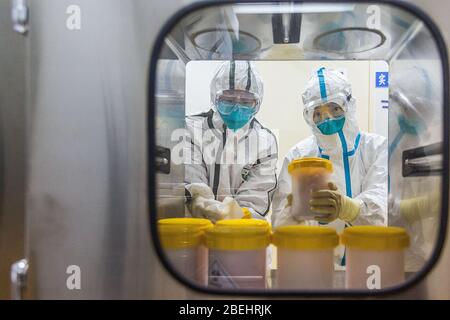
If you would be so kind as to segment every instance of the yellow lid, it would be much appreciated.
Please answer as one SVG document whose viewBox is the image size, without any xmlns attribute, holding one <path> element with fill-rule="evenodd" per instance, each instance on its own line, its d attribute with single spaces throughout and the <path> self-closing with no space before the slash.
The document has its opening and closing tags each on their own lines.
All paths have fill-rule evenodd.
<svg viewBox="0 0 450 320">
<path fill-rule="evenodd" d="M 315 226 L 300 226 L 296 225 L 294 226 L 283 226 L 275 229 L 272 239 L 272 243 L 279 248 L 288 249 L 308 250 L 327 249 L 331 249 L 335 247 L 339 244 L 339 239 L 335 229 L 329 227 Z"/>
<path fill-rule="evenodd" d="M 305 158 L 296 159 L 290 162 L 288 166 L 288 172 L 291 173 L 295 170 L 305 168 L 323 168 L 330 172 L 334 171 L 333 170 L 332 162 L 329 160 L 321 158 L 313 157 L 303 157 Z"/>
<path fill-rule="evenodd" d="M 266 248 L 270 243 L 270 226 L 266 221 L 254 219 L 237 219 L 233 220 L 221 220 L 216 223 L 215 227 L 206 231 L 206 243 L 208 248 L 222 250 L 253 250 Z"/>
<path fill-rule="evenodd" d="M 158 220 L 158 225 L 160 226 L 165 225 L 169 225 L 186 226 L 194 228 L 207 229 L 213 227 L 213 225 L 211 221 L 207 219 L 199 218 L 165 218 L 167 219 L 162 219 Z"/>
<path fill-rule="evenodd" d="M 407 248 L 409 245 L 409 236 L 405 229 L 397 227 L 371 226 L 356 226 L 352 227 L 346 228 L 341 236 L 341 243 L 350 248 L 354 248 L 366 250 L 401 250 Z"/>
<path fill-rule="evenodd" d="M 204 242 L 204 232 L 208 229 L 213 227 L 213 224 L 208 219 L 192 218 L 169 218 L 167 219 L 162 219 L 158 221 L 158 230 L 161 244 L 164 249 L 179 249 L 195 247 Z"/>
</svg>

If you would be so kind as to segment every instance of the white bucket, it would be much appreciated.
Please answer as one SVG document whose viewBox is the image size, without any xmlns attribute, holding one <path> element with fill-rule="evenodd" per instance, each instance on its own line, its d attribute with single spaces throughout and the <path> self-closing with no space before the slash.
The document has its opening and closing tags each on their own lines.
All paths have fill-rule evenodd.
<svg viewBox="0 0 450 320">
<path fill-rule="evenodd" d="M 341 237 L 341 241 L 346 247 L 346 288 L 351 289 L 381 289 L 400 284 L 405 280 L 405 251 L 409 245 L 409 237 L 407 233 L 404 229 L 395 227 L 371 226 L 358 226 L 345 229 Z"/>
<path fill-rule="evenodd" d="M 277 262 L 278 268 L 277 272 L 276 287 L 282 289 L 331 289 L 333 285 L 334 261 L 334 249 L 339 243 L 338 235 L 334 229 L 326 227 L 314 226 L 285 226 L 275 229 L 273 237 L 273 243 L 277 248 Z"/>
<path fill-rule="evenodd" d="M 267 264 L 266 259 L 266 253 L 267 247 L 270 243 L 270 226 L 266 221 L 250 219 L 240 219 L 236 220 L 227 220 L 219 221 L 213 229 L 209 229 L 206 233 L 206 241 L 209 252 L 209 286 L 222 289 L 264 289 L 266 285 Z"/>
<path fill-rule="evenodd" d="M 206 286 L 208 277 L 208 251 L 204 243 L 204 234 L 206 230 L 213 227 L 212 223 L 207 219 L 189 218 L 172 218 L 168 219 L 162 219 L 158 221 L 158 230 L 162 246 L 169 261 L 174 269 L 189 280 L 193 281 L 201 285 Z"/>
</svg>

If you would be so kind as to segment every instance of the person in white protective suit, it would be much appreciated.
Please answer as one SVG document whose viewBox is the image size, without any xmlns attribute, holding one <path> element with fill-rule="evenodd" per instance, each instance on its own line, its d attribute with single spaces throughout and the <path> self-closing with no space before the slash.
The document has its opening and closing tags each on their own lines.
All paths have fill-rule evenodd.
<svg viewBox="0 0 450 320">
<path fill-rule="evenodd" d="M 319 68 L 309 80 L 302 96 L 304 107 L 303 116 L 312 129 L 313 135 L 301 141 L 290 150 L 285 157 L 279 177 L 277 190 L 274 195 L 272 221 L 273 226 L 304 224 L 328 224 L 340 231 L 347 225 L 387 225 L 387 139 L 377 134 L 363 132 L 359 130 L 355 112 L 355 100 L 352 96 L 351 86 L 345 76 L 338 71 L 324 68 Z M 312 192 L 310 207 L 311 211 L 318 214 L 314 220 L 307 220 L 292 213 L 289 198 L 291 198 L 291 178 L 288 172 L 288 166 L 291 161 L 302 157 L 318 157 L 329 159 L 333 165 L 332 180 L 329 184 L 329 189 Z M 338 264 L 345 264 L 343 250 L 338 255 Z"/>
<path fill-rule="evenodd" d="M 186 122 L 188 136 L 184 151 L 185 155 L 185 179 L 187 195 L 187 205 L 192 216 L 207 218 L 214 222 L 221 219 L 240 218 L 246 214 L 255 218 L 264 219 L 268 213 L 274 191 L 277 185 L 276 166 L 278 151 L 276 138 L 269 129 L 262 126 L 255 117 L 259 110 L 263 97 L 263 83 L 253 64 L 247 61 L 226 61 L 218 68 L 211 82 L 210 89 L 212 108 L 207 112 L 187 117 Z"/>
<path fill-rule="evenodd" d="M 442 113 L 438 111 L 443 99 L 438 96 L 438 87 L 434 77 L 430 74 L 430 70 L 414 66 L 406 66 L 401 72 L 393 73 L 390 84 L 389 129 L 390 138 L 389 143 L 389 225 L 399 226 L 405 228 L 409 232 L 411 244 L 406 253 L 405 260 L 405 271 L 416 272 L 422 268 L 434 249 L 439 219 L 441 198 L 440 193 L 441 179 L 440 175 L 410 176 L 402 177 L 402 159 L 403 151 L 432 144 L 442 140 L 442 127 L 439 122 Z"/>
</svg>

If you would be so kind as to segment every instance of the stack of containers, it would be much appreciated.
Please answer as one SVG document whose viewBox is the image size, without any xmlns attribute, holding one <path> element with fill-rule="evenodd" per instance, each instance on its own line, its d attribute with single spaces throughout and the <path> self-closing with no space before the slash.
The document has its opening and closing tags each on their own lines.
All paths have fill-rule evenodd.
<svg viewBox="0 0 450 320">
<path fill-rule="evenodd" d="M 257 289 L 264 289 L 266 286 L 266 258 L 267 248 L 270 243 L 270 225 L 265 221 L 253 219 L 239 219 L 235 220 L 224 220 L 217 222 L 214 228 L 207 230 L 206 235 L 206 241 L 209 252 L 209 286 L 224 289 L 238 288 Z"/>
<path fill-rule="evenodd" d="M 277 262 L 278 268 L 277 272 L 276 287 L 284 289 L 331 289 L 333 285 L 334 261 L 334 248 L 339 244 L 339 239 L 335 229 L 326 227 L 314 226 L 284 226 L 276 228 L 273 235 L 273 243 L 277 248 Z"/>
<path fill-rule="evenodd" d="M 158 230 L 161 244 L 169 261 L 176 270 L 188 279 L 206 287 L 208 278 L 208 251 L 205 245 L 205 232 L 214 226 L 208 219 L 192 218 L 170 218 L 168 219 L 162 219 L 158 221 Z"/>
<path fill-rule="evenodd" d="M 409 245 L 409 237 L 407 233 L 404 229 L 396 227 L 372 226 L 353 226 L 345 229 L 341 237 L 341 241 L 346 247 L 346 288 L 353 289 L 379 289 L 384 288 L 402 283 L 405 278 L 404 272 L 405 260 L 404 262 L 405 251 Z"/>
</svg>

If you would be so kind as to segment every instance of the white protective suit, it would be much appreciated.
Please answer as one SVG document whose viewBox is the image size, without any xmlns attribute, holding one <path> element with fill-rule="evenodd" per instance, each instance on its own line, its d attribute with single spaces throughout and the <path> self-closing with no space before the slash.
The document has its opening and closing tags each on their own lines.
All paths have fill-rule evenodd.
<svg viewBox="0 0 450 320">
<path fill-rule="evenodd" d="M 389 166 L 390 170 L 389 181 L 389 225 L 404 227 L 410 236 L 410 245 L 406 253 L 406 271 L 416 271 L 420 270 L 434 249 L 439 222 L 441 177 L 436 176 L 402 177 L 402 153 L 406 150 L 431 144 L 442 140 L 442 127 L 439 123 L 443 111 L 439 111 L 442 101 L 439 96 L 438 82 L 432 80 L 440 78 L 431 74 L 432 68 L 425 69 L 412 65 L 407 65 L 398 72 L 393 72 L 390 83 L 389 146 Z"/>
<path fill-rule="evenodd" d="M 219 68 L 211 83 L 211 95 L 212 109 L 203 113 L 187 117 L 186 124 L 188 135 L 184 151 L 185 155 L 185 179 L 188 199 L 193 192 L 206 196 L 222 202 L 227 197 L 233 197 L 242 208 L 248 208 L 253 217 L 263 219 L 268 214 L 273 194 L 277 184 L 276 165 L 278 154 L 277 140 L 270 130 L 262 126 L 254 117 L 243 127 L 235 131 L 227 128 L 215 106 L 218 97 L 223 90 L 235 89 L 249 91 L 258 97 L 258 109 L 263 97 L 263 84 L 253 65 L 247 61 L 233 61 L 223 63 Z"/>
<path fill-rule="evenodd" d="M 379 135 L 359 131 L 355 113 L 355 100 L 351 95 L 351 86 L 345 77 L 338 71 L 320 68 L 309 80 L 302 98 L 305 106 L 304 115 L 305 119 L 312 129 L 313 135 L 296 144 L 285 156 L 273 202 L 272 222 L 273 226 L 296 224 L 318 224 L 315 220 L 299 221 L 293 218 L 290 213 L 290 207 L 285 208 L 287 203 L 287 197 L 291 192 L 291 177 L 288 172 L 288 165 L 292 160 L 304 157 L 322 157 L 330 160 L 333 165 L 333 172 L 331 180 L 335 183 L 340 191 L 351 198 L 359 200 L 360 206 L 360 212 L 356 219 L 352 221 L 351 225 L 387 225 L 387 139 Z M 345 97 L 344 109 L 345 115 L 345 122 L 343 128 L 340 132 L 330 135 L 323 135 L 311 119 L 306 108 L 312 102 L 318 101 L 327 102 L 335 101 L 336 96 Z M 338 218 L 329 224 L 339 231 L 343 229 L 346 224 Z M 339 256 L 343 255 L 342 249 Z"/>
</svg>

